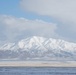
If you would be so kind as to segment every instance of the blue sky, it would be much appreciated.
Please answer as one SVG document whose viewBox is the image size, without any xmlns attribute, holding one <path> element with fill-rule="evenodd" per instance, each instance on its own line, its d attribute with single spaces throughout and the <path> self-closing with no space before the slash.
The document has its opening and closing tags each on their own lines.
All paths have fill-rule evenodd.
<svg viewBox="0 0 76 75">
<path fill-rule="evenodd" d="M 55 0 L 46 0 L 48 1 L 44 0 L 0 0 L 0 35 L 1 33 L 0 38 L 0 40 L 3 41 L 17 41 L 24 38 L 31 36 L 39 36 L 48 37 L 57 38 L 69 41 L 76 42 L 76 34 L 75 36 L 76 30 L 76 14 L 75 16 L 76 12 L 76 1 L 74 0 L 57 0 L 59 1 Z"/>
<path fill-rule="evenodd" d="M 43 20 L 48 22 L 53 21 L 54 21 L 53 18 L 48 17 L 50 16 L 41 16 L 34 13 L 33 13 L 26 11 L 22 10 L 20 6 L 19 7 L 20 0 L 13 0 L 15 1 L 11 0 L 1 0 L 0 3 L 0 8 L 1 6 L 0 10 L 0 14 L 4 15 L 2 14 L 11 15 L 17 17 L 23 17 L 29 19 L 33 19 L 31 20 L 36 19 L 43 19 Z"/>
</svg>

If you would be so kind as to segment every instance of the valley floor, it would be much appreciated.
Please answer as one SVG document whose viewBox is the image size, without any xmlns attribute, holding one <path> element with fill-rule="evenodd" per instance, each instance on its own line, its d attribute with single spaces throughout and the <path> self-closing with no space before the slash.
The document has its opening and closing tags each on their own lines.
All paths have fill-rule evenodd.
<svg viewBox="0 0 76 75">
<path fill-rule="evenodd" d="M 63 62 L 59 62 L 49 61 L 51 62 L 47 61 L 0 61 L 0 67 L 76 67 L 76 62 L 74 61 Z"/>
</svg>

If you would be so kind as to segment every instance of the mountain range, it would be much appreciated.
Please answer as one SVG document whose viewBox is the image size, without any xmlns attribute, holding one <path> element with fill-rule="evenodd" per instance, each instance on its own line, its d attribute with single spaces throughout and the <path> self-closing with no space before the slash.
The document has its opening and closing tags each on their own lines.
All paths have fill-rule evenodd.
<svg viewBox="0 0 76 75">
<path fill-rule="evenodd" d="M 36 36 L 32 36 L 34 37 L 29 37 L 25 39 L 23 39 L 15 43 L 6 43 L 2 45 L 0 45 L 0 60 L 49 60 L 51 61 L 54 60 L 52 61 L 57 60 L 55 61 L 59 60 L 63 61 L 64 60 L 76 60 L 76 43 L 74 43 L 66 41 L 59 39 L 47 38 Z"/>
</svg>

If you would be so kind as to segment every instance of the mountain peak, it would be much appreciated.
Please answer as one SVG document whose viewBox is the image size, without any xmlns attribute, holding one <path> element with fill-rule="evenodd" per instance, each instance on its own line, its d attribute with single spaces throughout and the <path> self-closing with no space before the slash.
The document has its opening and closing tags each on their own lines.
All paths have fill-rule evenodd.
<svg viewBox="0 0 76 75">
<path fill-rule="evenodd" d="M 44 37 L 38 36 L 34 36 L 31 38 L 38 39 L 44 39 Z"/>
<path fill-rule="evenodd" d="M 19 58 L 23 56 L 24 56 L 25 59 L 25 57 L 29 58 L 27 57 L 31 58 L 32 57 L 33 58 L 38 57 L 36 58 L 40 57 L 44 58 L 43 57 L 53 58 L 52 57 L 58 58 L 57 57 L 61 58 L 62 57 L 67 57 L 67 58 L 71 57 L 76 56 L 75 52 L 76 54 L 76 43 L 70 43 L 70 42 L 59 39 L 47 38 L 36 36 L 32 36 L 34 37 L 30 37 L 25 39 L 20 40 L 17 44 L 15 43 L 7 43 L 1 46 L 0 47 L 0 53 L 1 55 L 0 56 L 2 56 L 2 51 L 6 56 L 7 54 L 7 52 L 9 56 L 10 54 L 9 53 L 11 53 L 13 54 L 11 55 L 15 55 L 12 53 L 14 53 L 19 54 L 20 54 L 19 57 Z"/>
</svg>

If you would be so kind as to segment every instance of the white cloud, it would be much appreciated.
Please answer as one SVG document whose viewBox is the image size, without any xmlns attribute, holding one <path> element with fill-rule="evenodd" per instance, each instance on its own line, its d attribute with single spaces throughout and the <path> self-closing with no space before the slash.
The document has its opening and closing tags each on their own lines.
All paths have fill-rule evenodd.
<svg viewBox="0 0 76 75">
<path fill-rule="evenodd" d="M 24 18 L 18 18 L 11 16 L 2 15 L 1 17 L 0 15 L 0 28 L 4 27 L 3 28 L 1 31 L 2 31 L 2 35 L 4 35 L 7 39 L 8 40 L 15 40 L 29 36 L 37 35 L 38 36 L 43 36 L 52 37 L 56 36 L 55 30 L 57 29 L 56 24 L 52 23 L 48 23 L 40 20 L 28 20 Z"/>
<path fill-rule="evenodd" d="M 76 14 L 75 16 L 76 12 L 76 0 L 21 0 L 21 3 L 20 3 L 23 9 L 26 10 L 37 13 L 38 14 L 43 15 L 52 16 L 56 18 L 68 20 L 69 21 L 70 20 L 75 21 L 76 18 Z M 75 22 L 75 23 L 76 23 L 76 22 Z"/>
<path fill-rule="evenodd" d="M 64 37 L 68 37 L 69 39 L 69 37 L 73 39 L 75 39 L 76 37 L 74 33 L 76 33 L 76 0 L 21 0 L 20 4 L 23 10 L 24 9 L 26 11 L 32 12 L 36 13 L 40 15 L 49 16 L 54 18 L 62 24 L 58 26 L 58 30 L 59 30 L 61 34 L 59 35 L 63 36 L 64 34 Z M 66 34 L 65 32 L 66 30 Z"/>
</svg>

